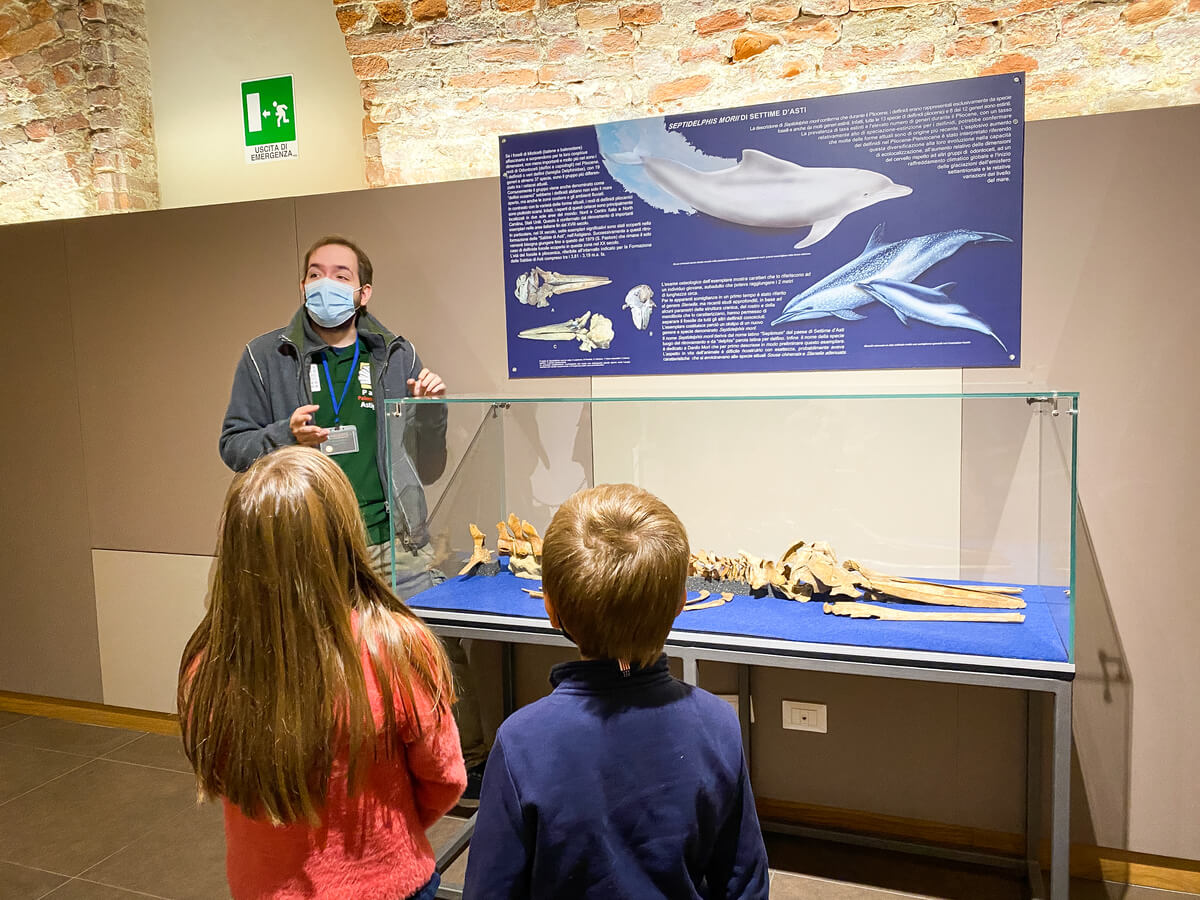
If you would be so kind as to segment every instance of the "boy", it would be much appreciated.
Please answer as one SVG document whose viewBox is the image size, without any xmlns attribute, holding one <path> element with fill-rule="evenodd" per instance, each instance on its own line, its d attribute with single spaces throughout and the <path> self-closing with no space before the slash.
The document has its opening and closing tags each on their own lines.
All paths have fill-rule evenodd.
<svg viewBox="0 0 1200 900">
<path fill-rule="evenodd" d="M 739 723 L 730 707 L 711 694 L 671 678 L 662 647 L 685 598 L 689 546 L 683 524 L 659 498 L 631 485 L 605 485 L 577 493 L 559 508 L 544 537 L 542 569 L 545 604 L 551 623 L 578 645 L 582 660 L 556 665 L 550 675 L 554 693 L 516 712 L 500 728 L 486 771 L 466 875 L 465 898 L 767 898 L 769 878 L 766 855 L 741 746 Z"/>
</svg>

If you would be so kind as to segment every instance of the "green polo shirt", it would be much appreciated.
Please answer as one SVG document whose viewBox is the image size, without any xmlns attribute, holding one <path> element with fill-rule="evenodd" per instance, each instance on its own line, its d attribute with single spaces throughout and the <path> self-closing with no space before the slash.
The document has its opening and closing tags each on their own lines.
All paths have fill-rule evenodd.
<svg viewBox="0 0 1200 900">
<path fill-rule="evenodd" d="M 321 353 L 314 356 L 309 375 L 313 403 L 319 405 L 314 423 L 323 428 L 330 428 L 336 424 L 354 425 L 357 429 L 359 451 L 331 456 L 348 477 L 355 491 L 368 535 L 368 543 L 384 543 L 390 538 L 384 487 L 381 483 L 377 461 L 377 417 L 371 379 L 370 355 L 365 348 L 361 349 L 357 366 L 353 366 L 355 346 L 330 348 L 326 353 L 332 383 L 332 397 L 340 399 L 349 380 L 336 422 L 330 387 Z"/>
</svg>

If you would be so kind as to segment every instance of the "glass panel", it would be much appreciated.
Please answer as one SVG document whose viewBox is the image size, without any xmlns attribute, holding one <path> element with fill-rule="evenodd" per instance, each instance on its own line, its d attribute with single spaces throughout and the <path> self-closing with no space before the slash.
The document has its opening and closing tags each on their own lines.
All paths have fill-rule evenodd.
<svg viewBox="0 0 1200 900">
<path fill-rule="evenodd" d="M 1038 403 L 1041 423 L 1041 468 L 1042 482 L 1039 523 L 1039 565 L 1038 581 L 1048 593 L 1055 615 L 1054 619 L 1070 661 L 1074 663 L 1074 633 L 1076 481 L 1075 475 L 1078 399 L 1073 397 Z"/>
<path fill-rule="evenodd" d="M 499 398 L 488 395 L 461 394 L 440 399 L 426 398 L 407 398 L 386 401 L 390 404 L 414 404 L 419 405 L 446 404 L 505 403 L 511 404 L 532 403 L 542 404 L 555 403 L 656 403 L 710 401 L 727 403 L 760 400 L 851 400 L 878 399 L 895 400 L 918 399 L 973 399 L 1027 398 L 1034 396 L 1049 396 L 1061 398 L 1078 398 L 1078 392 L 1047 391 L 991 392 L 920 392 L 898 393 L 894 391 L 883 390 L 836 394 L 799 394 L 728 396 L 696 396 L 612 397 L 544 397 Z"/>
<path fill-rule="evenodd" d="M 869 620 L 826 615 L 821 602 L 800 603 L 777 596 L 740 595 L 724 607 L 681 613 L 675 632 L 694 640 L 766 638 L 861 649 L 865 655 L 879 648 L 964 657 L 999 657 L 1065 663 L 1071 660 L 1075 411 L 1077 394 L 1004 393 L 702 398 L 449 399 L 439 406 L 448 411 L 446 473 L 428 488 L 430 538 L 437 565 L 452 578 L 412 602 L 431 618 L 449 612 L 481 622 L 515 616 L 548 628 L 540 602 L 531 602 L 512 575 L 454 578 L 472 549 L 468 523 L 477 524 L 494 554 L 497 524 L 511 512 L 543 532 L 558 505 L 575 490 L 597 483 L 631 482 L 655 493 L 672 507 L 688 529 L 692 548 L 734 558 L 740 551 L 777 561 L 796 540 L 829 542 L 840 561 L 855 560 L 871 571 L 908 578 L 1021 586 L 1023 624 Z M 418 410 L 437 400 L 389 401 L 389 425 L 399 427 Z M 887 601 L 889 609 L 930 613 L 964 610 Z"/>
</svg>

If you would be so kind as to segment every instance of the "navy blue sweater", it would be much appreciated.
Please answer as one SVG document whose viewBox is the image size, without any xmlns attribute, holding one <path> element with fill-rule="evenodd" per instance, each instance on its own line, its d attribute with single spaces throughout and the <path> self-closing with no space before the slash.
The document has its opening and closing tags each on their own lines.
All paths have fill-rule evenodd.
<svg viewBox="0 0 1200 900">
<path fill-rule="evenodd" d="M 664 655 L 652 666 L 622 675 L 615 660 L 581 661 L 556 665 L 551 672 L 552 694 L 514 713 L 501 727 L 487 765 L 466 875 L 464 898 L 601 898 L 638 900 L 700 898 L 767 898 L 769 879 L 766 855 L 742 749 L 739 722 L 730 706 L 709 693 L 672 678 Z"/>
</svg>

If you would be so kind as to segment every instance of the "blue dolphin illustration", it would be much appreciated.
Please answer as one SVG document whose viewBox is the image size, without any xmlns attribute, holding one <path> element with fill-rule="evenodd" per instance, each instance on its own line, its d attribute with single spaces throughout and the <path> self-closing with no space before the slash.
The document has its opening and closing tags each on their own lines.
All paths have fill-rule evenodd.
<svg viewBox="0 0 1200 900">
<path fill-rule="evenodd" d="M 865 283 L 882 280 L 910 283 L 931 267 L 951 256 L 967 244 L 990 242 L 1011 242 L 1010 238 L 1000 234 L 959 229 L 920 236 L 887 243 L 883 241 L 884 226 L 882 222 L 873 232 L 863 252 L 851 261 L 789 300 L 778 317 L 770 323 L 772 327 L 796 321 L 831 316 L 850 321 L 866 318 L 854 310 L 878 299 L 860 286 Z"/>
<path fill-rule="evenodd" d="M 902 323 L 907 325 L 910 318 L 943 327 L 962 328 L 972 330 L 993 337 L 1007 353 L 1007 348 L 1003 342 L 986 323 L 971 314 L 965 306 L 951 302 L 946 292 L 955 286 L 952 282 L 934 288 L 886 279 L 878 279 L 857 285 L 893 310 Z"/>
</svg>

